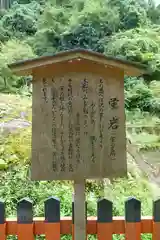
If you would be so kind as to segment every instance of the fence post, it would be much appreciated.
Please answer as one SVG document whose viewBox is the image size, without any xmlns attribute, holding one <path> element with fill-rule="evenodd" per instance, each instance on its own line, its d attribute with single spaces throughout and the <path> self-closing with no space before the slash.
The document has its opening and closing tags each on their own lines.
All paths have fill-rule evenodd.
<svg viewBox="0 0 160 240">
<path fill-rule="evenodd" d="M 59 199 L 52 197 L 45 201 L 45 230 L 46 240 L 60 240 L 60 203 Z"/>
<path fill-rule="evenodd" d="M 104 199 L 102 199 L 98 201 L 97 206 L 97 236 L 98 240 L 103 240 L 107 239 L 108 240 L 112 240 L 113 229 L 112 214 L 112 205 L 113 205 L 111 201 Z"/>
<path fill-rule="evenodd" d="M 72 240 L 74 240 L 74 200 L 73 198 L 72 205 Z"/>
<path fill-rule="evenodd" d="M 141 238 L 141 202 L 138 200 L 134 198 L 129 198 L 125 203 L 125 215 L 126 225 L 125 232 L 126 240 L 140 240 Z"/>
<path fill-rule="evenodd" d="M 17 213 L 18 231 L 18 240 L 34 240 L 33 223 L 33 209 L 32 202 L 28 199 L 24 198 L 18 202 L 17 209 Z"/>
<path fill-rule="evenodd" d="M 5 240 L 6 238 L 6 231 L 5 216 L 5 206 L 4 202 L 0 200 L 0 240 Z"/>
<path fill-rule="evenodd" d="M 159 199 L 154 202 L 153 203 L 153 234 L 152 239 L 155 240 L 159 240 L 160 238 L 160 199 Z"/>
</svg>

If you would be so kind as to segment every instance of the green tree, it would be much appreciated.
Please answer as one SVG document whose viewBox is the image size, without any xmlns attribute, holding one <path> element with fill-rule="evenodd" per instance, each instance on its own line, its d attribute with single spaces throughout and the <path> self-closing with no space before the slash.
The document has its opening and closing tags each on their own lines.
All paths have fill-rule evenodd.
<svg viewBox="0 0 160 240">
<path fill-rule="evenodd" d="M 148 5 L 148 9 L 147 14 L 148 16 L 152 23 L 153 22 L 155 24 L 160 24 L 160 5 L 156 6 L 155 2 L 153 0 L 149 0 L 148 3 L 149 7 Z"/>
<path fill-rule="evenodd" d="M 34 57 L 35 55 L 32 50 L 31 47 L 24 42 L 17 40 L 10 40 L 5 44 L 1 44 L 0 49 L 1 49 L 0 56 L 0 88 L 1 90 L 10 91 L 12 90 L 12 86 L 14 88 L 22 86 L 24 83 L 23 78 L 18 78 L 20 77 L 13 76 L 8 68 L 8 64 L 12 63 L 13 62 L 30 58 Z"/>
<path fill-rule="evenodd" d="M 1 19 L 1 24 L 2 32 L 4 32 L 4 28 L 8 35 L 12 35 L 12 37 L 24 38 L 26 36 L 34 35 L 37 30 L 37 24 L 38 17 L 40 14 L 42 10 L 39 4 L 34 1 L 35 2 L 33 2 L 29 4 L 20 4 L 16 3 L 12 5 L 12 6 L 9 10 Z"/>
<path fill-rule="evenodd" d="M 103 46 L 98 42 L 105 36 L 110 36 L 114 32 L 118 30 L 120 21 L 118 12 L 116 8 L 110 8 L 105 1 L 84 1 L 76 1 L 78 2 L 72 0 L 72 8 L 68 3 L 64 6 L 57 6 L 48 5 L 45 9 L 39 21 L 38 30 L 35 37 L 35 47 L 37 54 L 42 54 L 47 51 L 52 49 L 57 51 L 79 47 L 90 49 L 97 51 L 103 52 Z"/>
<path fill-rule="evenodd" d="M 160 30 L 159 21 L 159 7 L 155 5 L 153 1 L 139 0 L 48 0 L 44 1 L 38 0 L 17 0 L 9 10 L 0 12 L 0 42 L 3 42 L 2 47 L 7 46 L 8 43 L 13 41 L 15 46 L 17 41 L 12 39 L 19 38 L 18 42 L 20 45 L 22 40 L 22 51 L 27 58 L 27 52 L 24 50 L 29 48 L 34 56 L 33 50 L 38 55 L 44 55 L 79 47 L 89 49 L 111 55 L 146 64 L 148 65 L 151 71 L 150 75 L 144 76 L 146 82 L 141 85 L 137 85 L 136 79 L 132 79 L 136 87 L 133 97 L 131 89 L 126 87 L 128 95 L 128 109 L 133 109 L 137 102 L 139 107 L 143 110 L 151 109 L 151 105 L 155 109 L 159 109 L 157 103 L 153 102 L 154 96 L 149 91 L 149 82 L 156 79 L 160 80 L 160 39 L 159 34 Z M 7 80 L 6 85 L 10 85 L 12 81 L 14 86 L 19 87 L 24 84 L 23 79 L 19 79 L 12 76 L 8 76 L 6 70 L 6 66 L 3 62 L 6 55 L 7 59 L 15 60 L 9 55 L 10 46 L 7 53 L 7 49 L 1 53 L 1 82 L 4 87 L 4 80 Z M 147 99 L 148 105 L 146 105 L 143 96 Z M 24 47 L 24 40 L 27 44 Z M 139 90 L 144 87 L 144 91 Z M 16 79 L 13 82 L 12 78 Z"/>
<path fill-rule="evenodd" d="M 113 35 L 112 36 L 109 40 L 107 38 L 103 39 L 103 43 L 105 46 L 105 53 L 111 55 L 118 56 L 125 59 L 139 62 L 144 64 L 148 64 L 148 65 L 153 72 L 158 71 L 160 71 L 159 57 L 160 55 L 160 37 L 158 33 L 160 31 L 160 27 L 152 27 L 152 29 L 150 28 L 137 28 L 135 29 L 117 33 Z"/>
<path fill-rule="evenodd" d="M 115 7 L 116 6 L 119 12 L 120 18 L 120 28 L 121 30 L 125 30 L 134 28 L 139 27 L 142 23 L 143 25 L 147 23 L 147 5 L 146 1 L 142 0 L 108 0 L 109 5 L 113 7 Z"/>
</svg>

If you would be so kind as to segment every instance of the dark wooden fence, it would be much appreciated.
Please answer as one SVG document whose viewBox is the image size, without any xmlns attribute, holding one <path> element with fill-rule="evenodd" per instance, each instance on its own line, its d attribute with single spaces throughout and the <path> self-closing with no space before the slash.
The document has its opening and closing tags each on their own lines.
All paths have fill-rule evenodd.
<svg viewBox="0 0 160 240">
<path fill-rule="evenodd" d="M 87 231 L 86 235 L 91 234 L 96 235 L 98 240 L 111 240 L 114 234 L 125 234 L 125 239 L 130 240 L 141 240 L 141 233 L 152 233 L 152 240 L 160 240 L 160 200 L 153 202 L 153 217 L 141 217 L 141 202 L 134 198 L 129 198 L 125 203 L 125 217 L 112 217 L 113 209 L 113 203 L 105 199 L 99 200 L 97 204 L 97 217 L 86 217 Z M 4 202 L 0 201 L 0 240 L 5 240 L 8 235 L 14 235 L 18 236 L 18 240 L 33 240 L 36 235 L 45 235 L 45 239 L 50 240 L 60 240 L 62 234 L 71 235 L 74 239 L 74 217 L 60 217 L 60 202 L 57 198 L 51 197 L 45 201 L 44 206 L 45 218 L 33 218 L 33 206 L 31 200 L 23 199 L 18 202 L 17 209 L 17 219 L 5 219 L 5 206 Z M 72 213 L 74 213 L 74 202 L 72 205 Z"/>
</svg>

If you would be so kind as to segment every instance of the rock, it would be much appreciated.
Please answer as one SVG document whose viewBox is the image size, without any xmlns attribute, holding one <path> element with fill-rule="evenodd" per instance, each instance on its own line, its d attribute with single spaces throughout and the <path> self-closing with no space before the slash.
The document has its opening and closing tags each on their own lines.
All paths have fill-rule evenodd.
<svg viewBox="0 0 160 240">
<path fill-rule="evenodd" d="M 17 129 L 29 127 L 31 124 L 31 123 L 23 119 L 14 119 L 7 122 L 4 122 L 0 123 L 0 129 L 2 132 L 6 130 L 8 130 L 8 132 L 12 132 L 16 130 Z"/>
</svg>

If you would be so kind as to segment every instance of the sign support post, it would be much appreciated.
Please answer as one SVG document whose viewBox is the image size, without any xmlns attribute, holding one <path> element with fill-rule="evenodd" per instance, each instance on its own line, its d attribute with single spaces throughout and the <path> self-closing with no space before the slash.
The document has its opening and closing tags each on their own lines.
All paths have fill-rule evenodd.
<svg viewBox="0 0 160 240">
<path fill-rule="evenodd" d="M 86 240 L 86 216 L 85 191 L 85 180 L 75 180 L 74 183 L 74 234 L 75 240 Z"/>
</svg>

